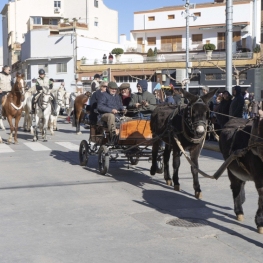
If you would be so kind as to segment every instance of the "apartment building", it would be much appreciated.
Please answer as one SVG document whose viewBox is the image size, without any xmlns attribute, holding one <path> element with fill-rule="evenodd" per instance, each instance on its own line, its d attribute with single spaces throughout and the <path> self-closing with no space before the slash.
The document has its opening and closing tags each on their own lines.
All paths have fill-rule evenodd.
<svg viewBox="0 0 263 263">
<path fill-rule="evenodd" d="M 134 13 L 134 28 L 131 32 L 131 42 L 137 43 L 137 51 L 146 53 L 150 47 L 154 50 L 155 46 L 160 52 L 183 52 L 186 48 L 186 22 L 184 17 L 185 9 L 183 5 L 165 7 L 152 10 L 140 11 Z M 190 29 L 189 45 L 190 51 L 197 51 L 203 49 L 203 44 L 212 43 L 215 45 L 217 50 L 225 50 L 226 30 L 225 22 L 226 18 L 225 14 L 226 4 L 224 0 L 214 0 L 214 2 L 208 3 L 202 3 L 190 6 L 190 20 L 189 31 Z M 233 44 L 234 50 L 253 50 L 253 37 L 258 44 L 261 37 L 261 0 L 233 0 Z"/>
<path fill-rule="evenodd" d="M 104 5 L 103 0 L 78 0 L 76 5 L 76 0 L 62 0 L 58 1 L 50 0 L 9 0 L 2 10 L 3 44 L 3 64 L 12 65 L 20 60 L 21 45 L 25 39 L 25 34 L 30 30 L 41 28 L 47 28 L 51 29 L 51 34 L 59 34 L 58 29 L 60 22 L 72 25 L 72 20 L 77 21 L 81 26 L 86 25 L 86 29 L 81 33 L 86 35 L 85 36 L 114 43 L 118 43 L 118 12 L 110 9 Z M 67 30 L 67 26 L 64 27 L 65 31 Z M 111 19 L 106 19 L 111 16 Z"/>
</svg>

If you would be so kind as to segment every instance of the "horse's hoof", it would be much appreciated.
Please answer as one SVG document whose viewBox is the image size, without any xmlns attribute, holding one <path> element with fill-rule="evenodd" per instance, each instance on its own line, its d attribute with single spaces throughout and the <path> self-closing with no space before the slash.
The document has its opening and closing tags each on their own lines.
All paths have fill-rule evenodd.
<svg viewBox="0 0 263 263">
<path fill-rule="evenodd" d="M 83 134 L 81 133 L 83 132 L 79 132 L 75 134 L 80 135 Z"/>
<path fill-rule="evenodd" d="M 166 180 L 166 185 L 171 186 L 172 186 L 172 180 Z"/>
<path fill-rule="evenodd" d="M 174 185 L 174 190 L 177 191 L 181 191 L 180 185 Z"/>
<path fill-rule="evenodd" d="M 35 138 L 33 138 L 33 142 L 36 142 L 38 140 Z"/>
<path fill-rule="evenodd" d="M 236 216 L 237 221 L 244 221 L 244 215 L 242 214 L 240 214 Z M 263 228 L 262 229 L 263 231 Z"/>
<path fill-rule="evenodd" d="M 14 141 L 14 144 L 17 145 L 20 143 L 18 141 Z"/>
<path fill-rule="evenodd" d="M 155 170 L 152 166 L 150 170 L 150 175 L 154 176 L 156 173 L 156 168 Z"/>
<path fill-rule="evenodd" d="M 0 139 L 0 144 L 3 142 L 1 138 Z"/>
<path fill-rule="evenodd" d="M 263 234 L 263 227 L 258 227 L 258 232 L 259 234 Z"/>
<path fill-rule="evenodd" d="M 202 192 L 195 192 L 195 198 L 200 199 L 202 199 Z"/>
</svg>

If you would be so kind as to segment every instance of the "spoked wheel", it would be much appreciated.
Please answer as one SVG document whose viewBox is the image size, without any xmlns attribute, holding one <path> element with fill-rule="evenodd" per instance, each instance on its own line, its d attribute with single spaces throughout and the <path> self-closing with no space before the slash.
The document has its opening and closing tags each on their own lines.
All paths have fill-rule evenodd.
<svg viewBox="0 0 263 263">
<path fill-rule="evenodd" d="M 89 151 L 89 146 L 86 140 L 82 140 L 79 147 L 79 155 L 80 165 L 82 166 L 86 166 L 88 162 L 89 154 L 88 155 Z"/>
<path fill-rule="evenodd" d="M 156 173 L 162 174 L 164 171 L 163 157 L 159 157 L 157 160 L 157 168 Z"/>
<path fill-rule="evenodd" d="M 139 161 L 139 157 L 135 156 L 133 156 L 129 158 L 129 160 L 132 166 L 133 165 L 137 165 Z"/>
<path fill-rule="evenodd" d="M 99 148 L 98 153 L 98 160 L 99 170 L 102 175 L 104 175 L 108 172 L 109 168 L 109 161 L 108 148 L 105 146 L 103 145 Z"/>
</svg>

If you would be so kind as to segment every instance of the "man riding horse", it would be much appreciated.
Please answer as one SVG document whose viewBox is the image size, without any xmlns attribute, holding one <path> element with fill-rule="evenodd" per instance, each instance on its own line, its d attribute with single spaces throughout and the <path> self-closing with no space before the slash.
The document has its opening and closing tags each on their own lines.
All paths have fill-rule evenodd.
<svg viewBox="0 0 263 263">
<path fill-rule="evenodd" d="M 39 73 L 39 77 L 37 79 L 36 83 L 36 87 L 37 93 L 33 95 L 32 102 L 32 109 L 30 113 L 31 114 L 35 114 L 35 107 L 38 100 L 42 91 L 43 91 L 43 87 L 49 87 L 49 89 L 52 89 L 53 87 L 53 81 L 52 81 L 45 76 L 45 71 L 42 69 L 40 69 L 38 73 Z M 53 116 L 57 116 L 56 107 L 57 107 L 57 103 L 55 98 L 51 92 L 50 94 L 52 98 L 51 102 L 52 108 L 52 114 Z"/>
<path fill-rule="evenodd" d="M 8 66 L 4 66 L 2 72 L 0 72 L 0 118 L 2 118 L 2 99 L 7 93 L 11 91 L 12 87 L 11 82 L 10 67 Z"/>
</svg>

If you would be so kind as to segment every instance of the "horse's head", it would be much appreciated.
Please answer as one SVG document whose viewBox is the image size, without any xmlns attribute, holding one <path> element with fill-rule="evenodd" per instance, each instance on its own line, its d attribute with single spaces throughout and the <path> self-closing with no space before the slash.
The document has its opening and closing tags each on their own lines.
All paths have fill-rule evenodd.
<svg viewBox="0 0 263 263">
<path fill-rule="evenodd" d="M 48 105 L 50 100 L 52 97 L 51 98 L 51 93 L 49 87 L 47 87 L 43 86 L 42 95 L 41 97 L 43 98 L 40 100 L 40 104 L 43 109 L 47 108 Z"/>
<path fill-rule="evenodd" d="M 261 110 L 259 110 L 259 116 L 255 117 L 253 121 L 249 145 L 252 146 L 252 151 L 255 155 L 259 156 L 262 161 L 263 161 L 263 111 Z"/>
<path fill-rule="evenodd" d="M 85 94 L 89 99 L 92 95 L 92 93 L 90 91 L 86 91 L 88 92 L 85 92 Z"/>
<path fill-rule="evenodd" d="M 209 109 L 208 104 L 209 100 L 213 97 L 217 90 L 213 91 L 210 92 L 200 97 L 201 96 L 194 95 L 184 90 L 182 90 L 182 92 L 184 96 L 189 102 L 186 108 L 184 115 L 184 121 L 186 125 L 190 129 L 191 133 L 192 133 L 198 137 L 202 137 L 205 134 L 207 125 L 207 121 L 209 117 Z"/>
<path fill-rule="evenodd" d="M 68 109 L 69 108 L 70 98 L 70 93 L 66 92 L 65 92 L 64 96 L 65 108 Z"/>
<path fill-rule="evenodd" d="M 57 94 L 56 98 L 57 96 L 57 102 L 60 107 L 64 107 L 64 99 L 65 91 L 63 89 L 59 88 L 56 93 L 57 93 Z"/>
<path fill-rule="evenodd" d="M 13 86 L 13 87 L 12 91 L 16 93 L 24 94 L 24 75 L 18 74 L 16 76 L 16 80 Z"/>
</svg>

